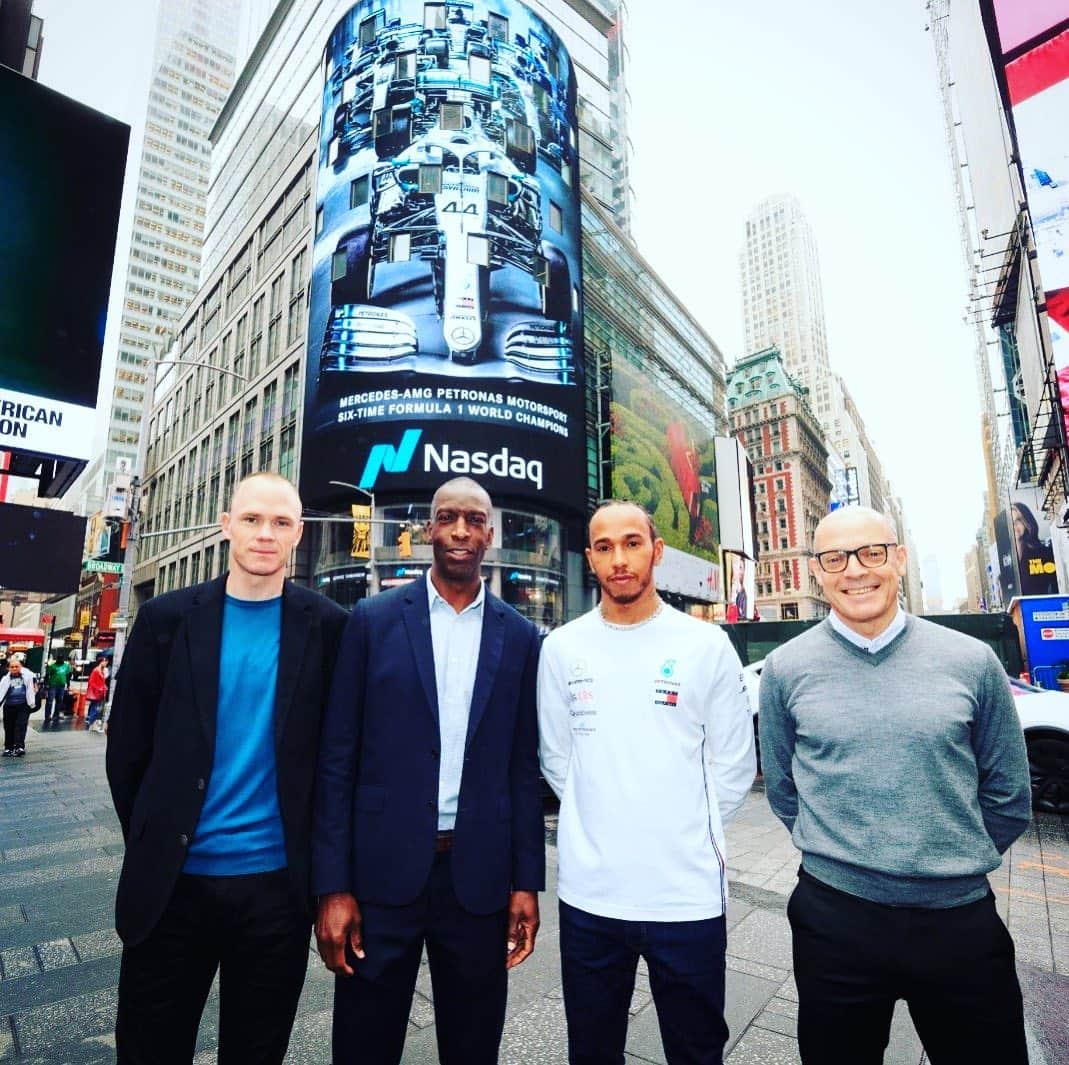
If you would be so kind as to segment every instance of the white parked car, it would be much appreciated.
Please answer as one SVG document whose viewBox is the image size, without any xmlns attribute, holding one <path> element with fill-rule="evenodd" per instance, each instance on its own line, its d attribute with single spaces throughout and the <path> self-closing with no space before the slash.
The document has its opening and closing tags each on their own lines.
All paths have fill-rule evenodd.
<svg viewBox="0 0 1069 1065">
<path fill-rule="evenodd" d="M 1040 688 L 1011 676 L 1009 680 L 1026 740 L 1031 778 L 1034 810 L 1069 815 L 1069 693 Z"/>
<path fill-rule="evenodd" d="M 1009 681 L 1025 737 L 1028 754 L 1034 810 L 1069 815 L 1069 693 L 1043 689 L 1010 676 Z M 754 719 L 755 737 L 757 732 L 760 680 L 763 664 L 762 659 L 744 668 L 745 681 Z"/>
</svg>

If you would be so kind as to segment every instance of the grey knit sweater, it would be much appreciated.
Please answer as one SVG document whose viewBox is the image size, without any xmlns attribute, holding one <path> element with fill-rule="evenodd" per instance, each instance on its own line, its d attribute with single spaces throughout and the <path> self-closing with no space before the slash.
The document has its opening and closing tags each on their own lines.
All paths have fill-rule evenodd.
<svg viewBox="0 0 1069 1065">
<path fill-rule="evenodd" d="M 774 651 L 765 661 L 760 689 L 760 745 L 766 791 L 772 809 L 791 831 L 807 872 L 836 889 L 885 904 L 936 908 L 956 906 L 984 897 L 988 889 L 986 874 L 1000 865 L 1000 855 L 1029 825 L 1030 781 L 1022 732 L 1004 670 L 991 650 L 979 641 L 911 616 L 902 634 L 874 655 L 844 640 L 826 621 Z"/>
</svg>

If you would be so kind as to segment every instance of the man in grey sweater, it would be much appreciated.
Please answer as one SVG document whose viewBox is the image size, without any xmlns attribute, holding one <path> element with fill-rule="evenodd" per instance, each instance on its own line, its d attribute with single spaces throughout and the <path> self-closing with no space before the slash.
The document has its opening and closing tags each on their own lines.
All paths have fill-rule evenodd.
<svg viewBox="0 0 1069 1065">
<path fill-rule="evenodd" d="M 799 881 L 788 906 L 799 1000 L 798 1037 L 805 1065 L 865 1065 L 882 1062 L 895 1001 L 904 998 L 932 1065 L 987 1061 L 1027 1065 L 1021 994 L 1015 971 L 1013 942 L 997 914 L 987 875 L 1030 822 L 1030 781 L 1023 737 L 1004 670 L 991 650 L 971 638 L 903 613 L 896 599 L 907 556 L 887 518 L 874 511 L 854 506 L 831 513 L 816 528 L 809 566 L 832 609 L 827 620 L 773 652 L 765 661 L 760 692 L 760 745 L 767 797 L 803 855 Z"/>
</svg>

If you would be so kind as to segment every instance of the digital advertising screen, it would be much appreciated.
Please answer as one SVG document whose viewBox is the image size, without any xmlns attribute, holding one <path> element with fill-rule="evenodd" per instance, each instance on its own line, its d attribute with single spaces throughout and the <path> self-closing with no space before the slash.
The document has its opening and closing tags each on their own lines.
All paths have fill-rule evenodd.
<svg viewBox="0 0 1069 1065">
<path fill-rule="evenodd" d="M 1015 540 L 1009 510 L 1005 509 L 998 511 L 994 521 L 997 553 L 997 579 L 1003 603 L 1008 603 L 1021 593 L 1016 564 Z"/>
<path fill-rule="evenodd" d="M 575 78 L 570 58 L 555 33 L 536 15 L 515 1 L 424 3 L 407 0 L 363 0 L 336 25 L 325 48 L 300 493 L 308 504 L 324 507 L 352 497 L 329 482 L 340 481 L 374 493 L 428 492 L 450 476 L 471 475 L 496 494 L 534 499 L 571 512 L 583 510 L 586 489 L 581 262 Z"/>
<path fill-rule="evenodd" d="M 659 388 L 654 380 L 623 357 L 613 359 L 611 415 L 612 423 L 612 496 L 637 502 L 651 514 L 666 545 L 720 564 L 720 527 L 717 503 L 717 478 L 713 439 L 706 430 L 683 412 L 673 398 Z"/>
<path fill-rule="evenodd" d="M 1041 493 L 1035 488 L 1012 489 L 1009 494 L 1008 523 L 1014 544 L 1020 596 L 1058 594 L 1058 584 L 1049 523 L 1043 511 Z"/>
<path fill-rule="evenodd" d="M 995 55 L 996 67 L 1001 66 L 1012 114 L 1036 246 L 1039 269 L 1046 302 L 1055 365 L 1063 409 L 1069 413 L 1069 125 L 1065 122 L 1069 111 L 1069 0 L 992 0 L 1001 56 Z"/>
<path fill-rule="evenodd" d="M 0 450 L 21 451 L 65 459 L 88 460 L 91 450 L 100 367 L 130 128 L 0 65 Z"/>
<path fill-rule="evenodd" d="M 87 519 L 64 511 L 5 503 L 0 503 L 0 587 L 12 592 L 70 594 L 78 591 Z"/>
<path fill-rule="evenodd" d="M 722 437 L 715 440 L 715 458 L 722 547 L 755 560 L 759 557 L 757 549 L 753 468 L 745 448 L 736 437 Z"/>
</svg>

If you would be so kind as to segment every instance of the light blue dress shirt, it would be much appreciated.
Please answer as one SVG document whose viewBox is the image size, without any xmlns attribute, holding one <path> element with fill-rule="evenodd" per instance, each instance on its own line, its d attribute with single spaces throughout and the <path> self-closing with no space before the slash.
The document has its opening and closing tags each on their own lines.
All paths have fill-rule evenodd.
<svg viewBox="0 0 1069 1065">
<path fill-rule="evenodd" d="M 438 831 L 453 830 L 456 819 L 469 715 L 480 650 L 486 587 L 480 581 L 480 589 L 474 601 L 459 613 L 439 595 L 428 572 L 426 580 L 429 599 L 429 612 L 440 726 L 440 754 L 438 800 Z"/>
<path fill-rule="evenodd" d="M 829 621 L 831 625 L 841 636 L 860 648 L 873 655 L 889 644 L 903 631 L 906 623 L 906 615 L 900 606 L 894 618 L 885 630 L 874 638 L 870 639 L 861 635 L 846 625 L 832 610 L 829 614 Z"/>
</svg>

